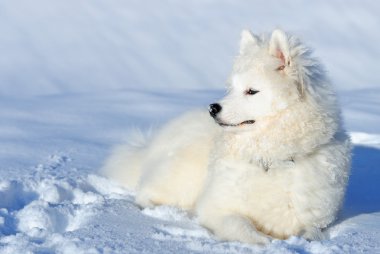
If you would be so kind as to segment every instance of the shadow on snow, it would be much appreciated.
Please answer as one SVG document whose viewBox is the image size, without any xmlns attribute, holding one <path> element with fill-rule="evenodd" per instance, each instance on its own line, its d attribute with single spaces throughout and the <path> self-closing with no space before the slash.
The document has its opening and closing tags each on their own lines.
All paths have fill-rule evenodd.
<svg viewBox="0 0 380 254">
<path fill-rule="evenodd" d="M 343 218 L 353 217 L 360 214 L 367 213 L 379 212 L 380 210 L 380 150 L 375 148 L 360 146 L 355 146 L 353 150 L 353 157 L 351 174 L 347 190 L 345 203 L 343 209 Z"/>
</svg>

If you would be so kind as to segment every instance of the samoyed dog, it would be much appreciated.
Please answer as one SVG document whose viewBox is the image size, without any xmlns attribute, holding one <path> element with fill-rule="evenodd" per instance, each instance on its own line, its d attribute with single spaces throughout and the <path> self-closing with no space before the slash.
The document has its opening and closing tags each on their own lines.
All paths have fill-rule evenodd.
<svg viewBox="0 0 380 254">
<path fill-rule="evenodd" d="M 339 108 L 333 91 L 320 63 L 311 56 L 311 51 L 295 37 L 280 30 L 274 30 L 271 35 L 259 37 L 244 29 L 241 36 L 240 49 L 228 83 L 227 94 L 222 100 L 209 106 L 209 112 L 202 110 L 187 113 L 169 123 L 159 131 L 155 137 L 142 144 L 122 146 L 114 150 L 104 167 L 106 174 L 120 182 L 125 186 L 136 191 L 136 202 L 143 207 L 158 205 L 171 205 L 194 211 L 202 224 L 221 239 L 249 243 L 266 244 L 273 238 L 285 239 L 291 236 L 301 236 L 311 240 L 324 239 L 322 230 L 334 221 L 343 200 L 349 173 L 351 158 L 351 143 L 343 128 Z"/>
</svg>

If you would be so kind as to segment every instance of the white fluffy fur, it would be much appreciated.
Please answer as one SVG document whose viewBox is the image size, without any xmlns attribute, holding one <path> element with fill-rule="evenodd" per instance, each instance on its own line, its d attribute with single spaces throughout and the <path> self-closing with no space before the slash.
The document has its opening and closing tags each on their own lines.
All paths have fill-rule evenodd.
<svg viewBox="0 0 380 254">
<path fill-rule="evenodd" d="M 204 111 L 190 112 L 168 124 L 147 144 L 136 147 L 124 147 L 116 149 L 105 165 L 105 172 L 128 187 L 137 190 L 136 202 L 143 207 L 164 204 L 177 206 L 195 211 L 201 224 L 208 228 L 222 239 L 253 243 L 267 243 L 271 237 L 284 239 L 292 235 L 299 235 L 309 239 L 323 239 L 321 230 L 333 222 L 342 203 L 349 172 L 351 156 L 349 139 L 342 127 L 339 109 L 329 83 L 320 64 L 310 56 L 310 50 L 293 37 L 280 30 L 275 30 L 269 38 L 256 36 L 248 31 L 243 31 L 240 46 L 240 54 L 236 59 L 230 79 L 226 97 L 219 102 L 222 108 L 215 121 L 236 126 L 220 126 Z M 260 91 L 254 95 L 246 95 L 248 89 Z M 239 124 L 248 120 L 255 120 L 255 124 Z"/>
</svg>

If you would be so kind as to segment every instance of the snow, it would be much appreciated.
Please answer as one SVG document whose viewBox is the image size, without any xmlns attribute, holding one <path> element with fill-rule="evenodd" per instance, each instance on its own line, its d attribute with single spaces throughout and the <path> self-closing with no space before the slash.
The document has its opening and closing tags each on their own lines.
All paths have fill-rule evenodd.
<svg viewBox="0 0 380 254">
<path fill-rule="evenodd" d="M 39 0 L 14 0 L 0 2 L 0 82 L 0 95 L 33 95 L 113 90 L 129 88 L 134 86 L 152 90 L 170 87 L 193 88 L 221 88 L 230 70 L 232 60 L 237 49 L 239 33 L 244 28 L 249 28 L 258 33 L 266 32 L 278 26 L 298 34 L 314 47 L 327 66 L 333 80 L 341 90 L 372 88 L 376 87 L 380 80 L 374 60 L 380 58 L 378 47 L 380 35 L 377 31 L 380 23 L 379 4 L 375 1 L 368 0 L 358 1 L 352 0 L 312 1 L 292 0 L 285 3 L 279 0 L 258 1 L 206 0 L 183 1 L 163 0 L 159 1 L 115 0 L 105 2 L 101 0 L 84 1 L 68 0 L 63 1 Z"/>
<path fill-rule="evenodd" d="M 34 253 L 82 253 L 214 253 L 341 253 L 366 251 L 373 253 L 380 251 L 380 203 L 379 186 L 380 174 L 376 167 L 380 162 L 380 135 L 361 132 L 350 132 L 355 144 L 353 170 L 345 207 L 339 221 L 326 232 L 329 239 L 322 242 L 310 242 L 294 237 L 285 241 L 275 240 L 267 247 L 221 242 L 198 224 L 196 217 L 177 208 L 164 206 L 140 210 L 134 203 L 134 193 L 121 187 L 96 173 L 112 145 L 122 142 L 127 132 L 135 127 L 149 129 L 151 125 L 158 125 L 190 108 L 201 107 L 221 96 L 223 91 L 207 91 L 203 92 L 182 90 L 156 93 L 128 90 L 115 93 L 44 96 L 0 102 L 2 127 L 10 131 L 1 136 L 1 148 L 0 193 L 0 249 L 2 253 L 23 253 L 28 250 Z M 348 120 L 347 125 L 350 130 L 357 124 Z M 350 106 L 343 106 L 345 115 L 350 113 Z M 350 101 L 354 104 L 357 99 L 350 95 Z"/>
<path fill-rule="evenodd" d="M 377 72 L 379 33 L 375 33 L 379 23 L 379 4 L 372 1 L 286 2 L 269 0 L 265 5 L 243 1 L 213 0 L 144 2 L 138 1 L 80 1 L 68 0 L 63 2 L 14 0 L 0 2 L 0 98 L 0 253 L 363 253 L 380 253 L 380 185 L 380 77 Z M 338 221 L 325 232 L 327 240 L 310 242 L 296 236 L 286 240 L 273 240 L 269 246 L 258 246 L 218 240 L 198 223 L 195 215 L 170 206 L 141 209 L 134 203 L 134 193 L 101 176 L 98 172 L 112 147 L 125 141 L 129 132 L 137 128 L 147 131 L 156 128 L 170 119 L 190 109 L 205 106 L 224 95 L 223 84 L 230 70 L 240 31 L 243 27 L 249 27 L 256 31 L 267 31 L 278 25 L 299 35 L 316 49 L 316 55 L 323 59 L 337 88 L 346 124 L 355 145 L 352 171 L 345 204 Z"/>
</svg>

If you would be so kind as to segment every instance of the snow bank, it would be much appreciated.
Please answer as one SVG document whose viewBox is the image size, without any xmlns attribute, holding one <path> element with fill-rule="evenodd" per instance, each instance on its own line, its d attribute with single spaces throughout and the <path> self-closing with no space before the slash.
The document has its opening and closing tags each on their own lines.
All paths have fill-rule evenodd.
<svg viewBox="0 0 380 254">
<path fill-rule="evenodd" d="M 100 0 L 86 1 L 15 0 L 0 2 L 0 86 L 0 95 L 34 95 L 71 93 L 101 91 L 113 89 L 140 88 L 156 91 L 160 89 L 177 88 L 206 89 L 223 87 L 231 67 L 232 60 L 236 53 L 240 31 L 244 28 L 249 28 L 258 33 L 266 32 L 276 27 L 281 27 L 297 34 L 317 50 L 316 55 L 322 58 L 338 88 L 342 90 L 359 89 L 378 86 L 380 81 L 377 71 L 377 61 L 380 57 L 379 47 L 380 35 L 377 31 L 380 23 L 378 12 L 380 4 L 375 1 L 302 1 L 293 0 L 286 3 L 277 0 L 261 1 L 200 0 L 192 1 L 152 1 L 118 0 L 105 2 Z"/>
</svg>

